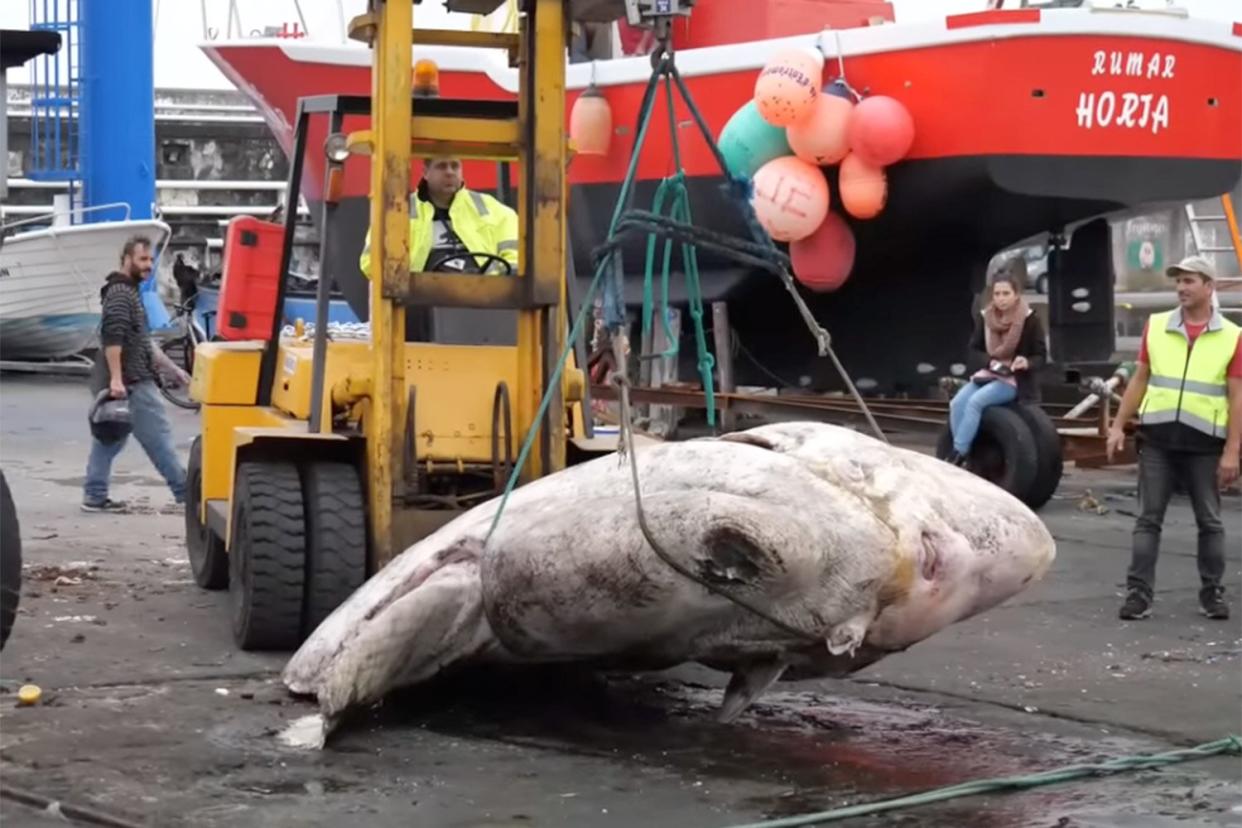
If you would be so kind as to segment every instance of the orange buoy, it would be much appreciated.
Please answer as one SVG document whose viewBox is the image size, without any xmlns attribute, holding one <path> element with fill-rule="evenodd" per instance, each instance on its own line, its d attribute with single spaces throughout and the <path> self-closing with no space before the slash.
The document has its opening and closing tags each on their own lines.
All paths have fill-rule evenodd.
<svg viewBox="0 0 1242 828">
<path fill-rule="evenodd" d="M 571 110 L 569 130 L 572 144 L 576 153 L 582 155 L 606 155 L 609 150 L 613 130 L 611 106 L 595 84 L 591 84 L 576 99 Z"/>
<path fill-rule="evenodd" d="M 833 165 L 842 160 L 850 151 L 849 138 L 849 127 L 854 106 L 850 100 L 822 91 L 812 104 L 806 118 L 786 128 L 788 142 L 795 155 L 805 161 L 822 166 Z"/>
<path fill-rule="evenodd" d="M 760 223 L 775 241 L 791 242 L 807 237 L 822 223 L 830 205 L 829 187 L 822 171 L 816 166 L 793 156 L 784 156 L 765 163 L 754 175 L 751 202 Z"/>
<path fill-rule="evenodd" d="M 756 80 L 753 97 L 760 115 L 772 125 L 785 127 L 799 122 L 809 115 L 811 106 L 819 95 L 823 70 L 823 54 L 815 50 L 804 48 L 789 48 L 779 52 L 768 61 Z"/>
<path fill-rule="evenodd" d="M 883 211 L 887 198 L 887 178 L 884 169 L 870 164 L 852 151 L 840 164 L 838 189 L 840 201 L 845 210 L 852 216 L 859 219 L 871 219 Z"/>
<path fill-rule="evenodd" d="M 790 244 L 790 256 L 794 275 L 798 281 L 809 289 L 816 292 L 830 292 L 839 289 L 848 279 L 855 261 L 856 245 L 854 234 L 844 218 L 836 212 L 829 212 L 822 223 L 810 236 Z"/>
<path fill-rule="evenodd" d="M 914 139 L 914 122 L 907 108 L 899 101 L 887 96 L 877 95 L 863 100 L 854 107 L 849 128 L 849 141 L 851 150 L 872 166 L 885 167 L 902 159 L 909 151 Z"/>
</svg>

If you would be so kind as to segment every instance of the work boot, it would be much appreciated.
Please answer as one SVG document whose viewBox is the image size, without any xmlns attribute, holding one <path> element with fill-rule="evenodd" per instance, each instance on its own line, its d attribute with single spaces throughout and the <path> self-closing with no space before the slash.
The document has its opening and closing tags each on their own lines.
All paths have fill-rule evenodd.
<svg viewBox="0 0 1242 828">
<path fill-rule="evenodd" d="M 1131 589 L 1128 593 L 1125 601 L 1119 612 L 1119 617 L 1124 620 L 1136 620 L 1148 618 L 1151 614 L 1151 599 L 1140 590 Z"/>
<path fill-rule="evenodd" d="M 1230 616 L 1230 609 L 1224 598 L 1224 589 L 1220 586 L 1202 588 L 1200 595 L 1201 612 L 1209 619 L 1218 620 L 1227 620 Z"/>
<path fill-rule="evenodd" d="M 102 501 L 83 501 L 81 505 L 82 511 L 87 512 L 110 513 L 123 513 L 127 511 L 127 504 L 123 501 L 118 501 L 108 498 Z"/>
</svg>

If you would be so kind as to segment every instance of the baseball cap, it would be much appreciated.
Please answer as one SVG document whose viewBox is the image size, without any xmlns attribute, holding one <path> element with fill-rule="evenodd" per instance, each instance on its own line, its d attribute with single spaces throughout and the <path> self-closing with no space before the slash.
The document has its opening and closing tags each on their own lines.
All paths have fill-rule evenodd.
<svg viewBox="0 0 1242 828">
<path fill-rule="evenodd" d="M 1185 258 L 1178 263 L 1167 268 L 1166 275 L 1172 277 L 1176 276 L 1180 273 L 1191 273 L 1198 274 L 1213 281 L 1217 278 L 1214 266 L 1206 257 L 1199 255 L 1193 255 Z"/>
</svg>

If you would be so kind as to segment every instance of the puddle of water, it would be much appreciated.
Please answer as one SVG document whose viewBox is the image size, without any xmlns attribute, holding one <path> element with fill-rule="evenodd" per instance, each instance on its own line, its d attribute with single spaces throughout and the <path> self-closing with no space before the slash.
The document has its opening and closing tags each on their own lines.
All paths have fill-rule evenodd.
<svg viewBox="0 0 1242 828">
<path fill-rule="evenodd" d="M 316 777 L 304 780 L 290 779 L 285 776 L 266 780 L 256 779 L 252 776 L 248 778 L 225 782 L 225 787 L 242 792 L 267 796 L 302 795 L 318 796 L 351 791 L 360 788 L 358 784 L 337 779 Z"/>
<path fill-rule="evenodd" d="M 616 680 L 553 669 L 467 674 L 393 695 L 383 706 L 356 717 L 335 735 L 332 752 L 359 746 L 384 749 L 410 727 L 595 756 L 666 770 L 727 799 L 730 779 L 773 787 L 774 793 L 737 802 L 775 818 L 895 797 L 975 780 L 1025 774 L 1137 752 L 1138 746 L 1117 738 L 1082 740 L 988 726 L 953 718 L 930 706 L 884 704 L 808 692 L 770 692 L 733 725 L 714 721 L 721 690 L 644 677 Z M 1125 827 L 1129 811 L 1175 820 L 1194 812 L 1183 796 L 1201 780 L 1192 774 L 1142 771 L 1096 781 L 1075 782 L 1021 793 L 965 798 L 849 824 L 900 824 L 909 815 L 917 825 L 1000 826 L 1037 824 L 1072 826 Z"/>
</svg>

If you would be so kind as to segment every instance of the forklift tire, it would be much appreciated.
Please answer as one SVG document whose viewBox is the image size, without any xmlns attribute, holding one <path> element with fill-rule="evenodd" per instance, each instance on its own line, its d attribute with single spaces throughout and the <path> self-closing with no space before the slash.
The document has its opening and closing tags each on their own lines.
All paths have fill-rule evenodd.
<svg viewBox="0 0 1242 828">
<path fill-rule="evenodd" d="M 1061 439 L 1055 425 L 1042 408 L 1034 404 L 1019 404 L 1013 406 L 1014 410 L 1024 421 L 1030 430 L 1034 439 L 1036 450 L 1037 467 L 1031 487 L 1024 501 L 1031 509 L 1038 510 L 1048 502 L 1056 491 L 1062 478 L 1064 466 Z"/>
<path fill-rule="evenodd" d="M 293 650 L 300 643 L 305 561 L 305 530 L 302 490 L 297 468 L 293 463 L 276 461 L 242 461 L 236 469 L 231 526 L 229 589 L 234 640 L 242 650 Z"/>
<path fill-rule="evenodd" d="M 12 495 L 5 476 L 0 471 L 0 650 L 5 645 L 14 625 L 20 597 L 22 573 L 22 556 L 20 528 Z"/>
<path fill-rule="evenodd" d="M 966 469 L 998 486 L 1025 503 L 1031 492 L 1038 466 L 1035 438 L 1023 419 L 1008 406 L 991 406 L 984 409 L 979 429 L 972 447 Z M 948 423 L 939 436 L 935 455 L 941 459 L 947 458 L 952 449 L 952 436 Z"/>
<path fill-rule="evenodd" d="M 300 466 L 306 523 L 305 590 L 302 621 L 302 637 L 307 637 L 342 603 L 362 585 L 366 578 L 367 556 L 367 517 L 359 472 L 352 464 L 340 462 L 312 462 Z"/>
<path fill-rule="evenodd" d="M 229 561 L 224 542 L 200 518 L 198 506 L 201 502 L 202 488 L 202 437 L 196 437 L 191 445 L 187 469 L 185 519 L 186 529 L 186 545 L 194 579 L 199 587 L 209 590 L 221 590 L 227 587 L 229 582 Z"/>
</svg>

